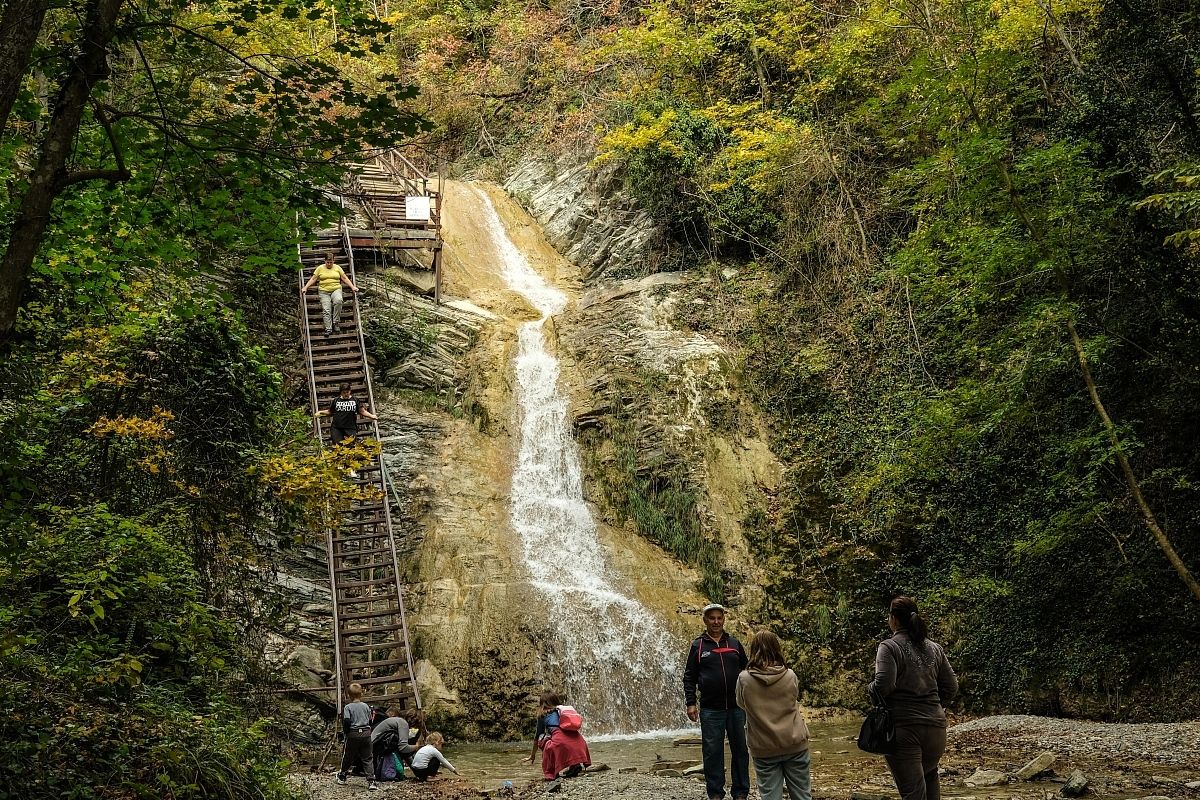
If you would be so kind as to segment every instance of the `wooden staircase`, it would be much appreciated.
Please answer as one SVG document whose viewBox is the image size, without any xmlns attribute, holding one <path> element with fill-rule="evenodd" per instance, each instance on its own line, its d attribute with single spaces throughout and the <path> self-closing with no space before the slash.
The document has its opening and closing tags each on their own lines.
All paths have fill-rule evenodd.
<svg viewBox="0 0 1200 800">
<path fill-rule="evenodd" d="M 373 705 L 399 705 L 404 708 L 421 707 L 413 669 L 397 550 L 392 528 L 386 469 L 380 454 L 348 481 L 374 489 L 371 500 L 358 501 L 342 515 L 339 526 L 326 532 L 327 554 L 332 596 L 337 707 L 341 713 L 347 687 L 354 682 L 363 686 L 365 701 Z M 315 286 L 301 298 L 301 327 L 310 382 L 310 395 L 313 411 L 328 407 L 342 382 L 350 382 L 353 394 L 371 410 L 375 408 L 357 298 L 346 288 L 339 333 L 325 336 L 318 291 Z M 301 288 L 329 252 L 354 283 L 354 260 L 349 233 L 344 223 L 337 230 L 320 232 L 311 246 L 299 248 L 299 279 Z M 322 443 L 328 442 L 330 417 L 319 417 L 314 420 L 314 433 Z M 380 439 L 377 423 L 359 419 L 359 437 Z"/>
<path fill-rule="evenodd" d="M 432 254 L 430 268 L 434 273 L 434 300 L 440 302 L 442 253 L 441 214 L 444 185 L 441 175 L 431 177 L 423 172 L 410 160 L 396 151 L 383 151 L 370 162 L 358 165 L 345 177 L 342 196 L 361 210 L 370 228 L 349 228 L 348 236 L 351 247 L 390 250 L 426 251 Z M 421 198 L 430 205 L 428 218 L 409 219 L 409 202 L 411 198 Z"/>
</svg>

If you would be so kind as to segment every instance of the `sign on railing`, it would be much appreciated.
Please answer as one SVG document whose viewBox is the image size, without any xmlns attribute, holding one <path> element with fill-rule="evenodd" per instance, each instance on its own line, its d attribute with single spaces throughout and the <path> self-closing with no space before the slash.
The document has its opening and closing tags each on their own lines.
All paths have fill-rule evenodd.
<svg viewBox="0 0 1200 800">
<path fill-rule="evenodd" d="M 429 221 L 431 217 L 430 197 L 425 195 L 407 195 L 405 201 L 405 212 L 407 220 Z"/>
</svg>

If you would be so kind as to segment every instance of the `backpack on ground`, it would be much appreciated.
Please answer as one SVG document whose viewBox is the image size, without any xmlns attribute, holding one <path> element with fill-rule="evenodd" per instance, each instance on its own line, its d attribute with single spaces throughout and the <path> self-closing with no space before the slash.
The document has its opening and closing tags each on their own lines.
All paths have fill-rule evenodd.
<svg viewBox="0 0 1200 800">
<path fill-rule="evenodd" d="M 583 719 L 581 715 L 573 706 L 567 705 L 558 705 L 557 709 L 559 713 L 559 729 L 567 731 L 579 731 L 583 724 Z"/>
</svg>

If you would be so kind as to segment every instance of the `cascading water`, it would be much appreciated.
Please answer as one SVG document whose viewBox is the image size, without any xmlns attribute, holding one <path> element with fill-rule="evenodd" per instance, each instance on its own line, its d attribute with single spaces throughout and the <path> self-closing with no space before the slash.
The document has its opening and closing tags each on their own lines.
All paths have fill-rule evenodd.
<svg viewBox="0 0 1200 800">
<path fill-rule="evenodd" d="M 485 215 L 483 222 L 502 265 L 502 276 L 511 288 L 526 297 L 542 314 L 541 319 L 520 325 L 515 363 L 517 402 L 522 414 L 518 461 L 513 474 L 510 516 L 523 544 L 523 555 L 534 585 L 547 599 L 549 629 L 555 641 L 552 667 L 563 675 L 565 695 L 586 716 L 589 733 L 622 734 L 683 725 L 680 681 L 684 648 L 641 603 L 612 585 L 617 579 L 604 560 L 595 523 L 583 499 L 580 457 L 568 422 L 566 398 L 558 388 L 559 362 L 547 349 L 542 328 L 545 320 L 566 308 L 567 295 L 545 282 L 510 239 L 488 195 L 477 188 Z"/>
</svg>

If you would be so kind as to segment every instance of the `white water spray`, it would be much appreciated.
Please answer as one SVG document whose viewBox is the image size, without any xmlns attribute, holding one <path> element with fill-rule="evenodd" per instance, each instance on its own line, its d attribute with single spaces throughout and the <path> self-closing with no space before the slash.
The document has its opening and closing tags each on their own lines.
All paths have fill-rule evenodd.
<svg viewBox="0 0 1200 800">
<path fill-rule="evenodd" d="M 526 297 L 543 316 L 538 320 L 521 324 L 518 330 L 518 349 L 515 361 L 517 403 L 522 413 L 518 462 L 514 470 L 510 513 L 513 526 L 519 534 L 532 583 L 547 599 L 555 671 L 561 672 L 568 701 L 579 708 L 587 719 L 587 731 L 602 734 L 623 734 L 678 726 L 682 723 L 680 682 L 684 651 L 649 610 L 615 584 L 619 580 L 605 563 L 595 523 L 583 499 L 580 457 L 570 429 L 566 398 L 558 388 L 559 366 L 557 358 L 547 351 L 542 327 L 546 319 L 566 308 L 567 295 L 547 283 L 510 239 L 488 195 L 476 187 L 483 205 L 483 223 L 502 265 L 502 276 L 511 288 Z"/>
</svg>

